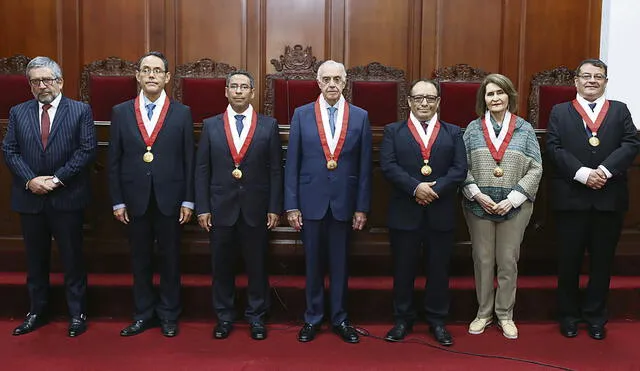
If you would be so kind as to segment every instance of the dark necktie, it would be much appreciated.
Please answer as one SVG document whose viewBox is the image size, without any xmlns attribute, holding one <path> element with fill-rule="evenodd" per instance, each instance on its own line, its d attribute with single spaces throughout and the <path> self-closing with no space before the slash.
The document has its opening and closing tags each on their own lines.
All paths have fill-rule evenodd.
<svg viewBox="0 0 640 371">
<path fill-rule="evenodd" d="M 427 134 L 428 124 L 426 121 L 420 121 L 420 123 L 425 133 L 425 135 Z"/>
<path fill-rule="evenodd" d="M 151 120 L 151 119 L 153 115 L 153 111 L 156 105 L 154 103 L 150 103 L 146 105 L 148 119 Z"/>
<path fill-rule="evenodd" d="M 328 107 L 329 113 L 329 122 L 332 136 L 336 135 L 335 134 L 335 113 L 337 110 L 337 108 L 332 106 L 330 107 Z"/>
<path fill-rule="evenodd" d="M 43 148 L 46 148 L 50 131 L 50 128 L 51 124 L 49 115 L 47 111 L 53 106 L 51 104 L 47 104 L 43 106 L 43 110 L 41 118 L 41 138 L 43 146 Z"/>
<path fill-rule="evenodd" d="M 243 120 L 245 116 L 243 115 L 235 115 L 236 122 L 236 126 L 239 137 L 240 136 L 244 126 L 243 121 Z"/>
<path fill-rule="evenodd" d="M 589 103 L 588 105 L 594 113 L 595 109 L 595 108 L 597 104 L 595 103 Z"/>
</svg>

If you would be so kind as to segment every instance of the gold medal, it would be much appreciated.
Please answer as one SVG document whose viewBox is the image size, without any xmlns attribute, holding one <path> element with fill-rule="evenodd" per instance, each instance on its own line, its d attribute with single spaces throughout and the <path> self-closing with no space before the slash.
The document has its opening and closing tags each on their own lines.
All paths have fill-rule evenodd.
<svg viewBox="0 0 640 371">
<path fill-rule="evenodd" d="M 237 168 L 235 168 L 231 173 L 234 178 L 238 180 L 242 178 L 243 174 L 241 170 Z"/>
<path fill-rule="evenodd" d="M 152 152 L 151 151 L 151 146 L 147 146 L 146 148 L 147 152 L 143 154 L 143 161 L 147 163 L 149 163 L 153 161 L 154 160 L 154 156 Z"/>
<path fill-rule="evenodd" d="M 594 135 L 595 136 L 590 137 L 588 141 L 591 146 L 595 147 L 599 146 L 600 142 L 598 138 Z"/>
<path fill-rule="evenodd" d="M 327 162 L 327 166 L 326 164 L 328 170 L 333 170 L 337 168 L 337 162 L 334 160 L 332 159 Z"/>
<path fill-rule="evenodd" d="M 493 171 L 493 175 L 496 177 L 502 177 L 504 175 L 504 171 L 500 166 L 496 166 Z"/>
<path fill-rule="evenodd" d="M 428 160 L 424 160 L 425 165 L 423 167 L 422 165 L 421 171 L 422 175 L 427 176 L 431 174 L 432 173 L 432 169 L 428 164 Z"/>
</svg>

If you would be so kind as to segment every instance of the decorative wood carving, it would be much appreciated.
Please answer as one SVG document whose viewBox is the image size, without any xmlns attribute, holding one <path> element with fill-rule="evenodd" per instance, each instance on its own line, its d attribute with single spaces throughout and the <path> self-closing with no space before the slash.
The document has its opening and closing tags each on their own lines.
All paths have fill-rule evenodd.
<svg viewBox="0 0 640 371">
<path fill-rule="evenodd" d="M 529 116 L 529 121 L 535 129 L 538 127 L 539 106 L 539 94 L 540 86 L 546 85 L 559 86 L 573 86 L 574 84 L 575 71 L 565 66 L 561 66 L 551 70 L 547 70 L 537 73 L 532 76 L 531 87 L 528 104 Z"/>
<path fill-rule="evenodd" d="M 472 67 L 466 64 L 457 64 L 453 66 L 443 67 L 434 71 L 433 76 L 434 80 L 441 82 L 445 81 L 474 82 L 481 82 L 489 73 L 477 68 Z"/>
<path fill-rule="evenodd" d="M 14 75 L 25 74 L 27 65 L 31 59 L 23 55 L 15 55 L 13 56 L 4 58 L 0 58 L 0 74 L 7 74 Z"/>
<path fill-rule="evenodd" d="M 277 59 L 271 59 L 271 63 L 278 73 L 270 74 L 265 75 L 264 110 L 265 115 L 273 116 L 274 112 L 274 79 L 303 80 L 315 80 L 317 76 L 317 71 L 322 61 L 318 61 L 313 55 L 311 45 L 305 48 L 301 45 L 294 45 L 293 47 L 289 46 L 285 46 L 284 54 Z"/>
<path fill-rule="evenodd" d="M 182 88 L 182 78 L 226 78 L 229 73 L 237 70 L 237 68 L 224 63 L 214 61 L 208 58 L 204 58 L 193 62 L 183 64 L 176 66 L 176 71 L 174 75 L 173 82 L 174 86 L 173 91 L 173 97 L 178 101 L 182 102 L 183 93 Z"/>
<path fill-rule="evenodd" d="M 86 103 L 90 103 L 89 79 L 91 75 L 106 76 L 135 76 L 137 69 L 137 63 L 111 56 L 106 59 L 92 62 L 89 64 L 84 66 L 81 76 L 80 87 L 80 99 Z"/>
<path fill-rule="evenodd" d="M 407 83 L 404 71 L 396 68 L 383 65 L 378 62 L 373 62 L 363 66 L 355 66 L 347 70 L 347 80 L 348 86 L 344 93 L 346 101 L 352 101 L 352 94 L 351 83 L 355 81 L 383 81 L 396 82 L 398 85 L 398 95 L 397 97 L 398 117 L 401 121 L 408 117 L 409 108 L 407 104 Z"/>
</svg>

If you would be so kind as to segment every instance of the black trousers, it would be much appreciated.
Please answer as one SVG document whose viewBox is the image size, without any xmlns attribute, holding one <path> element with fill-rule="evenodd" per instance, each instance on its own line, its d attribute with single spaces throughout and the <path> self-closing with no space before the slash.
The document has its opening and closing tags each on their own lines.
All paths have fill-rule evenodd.
<svg viewBox="0 0 640 371">
<path fill-rule="evenodd" d="M 135 308 L 134 320 L 149 320 L 156 315 L 163 320 L 177 320 L 181 310 L 181 304 L 180 293 L 181 289 L 180 268 L 180 240 L 182 227 L 179 223 L 177 215 L 167 216 L 159 211 L 153 192 L 152 193 L 146 213 L 141 216 L 130 218 L 129 231 L 129 237 L 131 250 L 132 268 L 134 282 L 133 286 L 134 304 Z M 156 292 L 153 286 L 153 255 L 156 242 L 158 248 L 160 281 L 159 292 Z"/>
<path fill-rule="evenodd" d="M 52 235 L 56 241 L 64 269 L 64 278 L 67 303 L 70 316 L 76 317 L 86 313 L 86 298 L 87 276 L 82 253 L 83 241 L 82 227 L 83 223 L 83 211 L 63 211 L 55 210 L 46 203 L 44 209 L 38 214 L 21 214 L 21 222 L 27 257 L 27 287 L 31 301 L 30 306 L 30 314 L 40 314 L 47 310 L 48 300 L 50 263 Z"/>
<path fill-rule="evenodd" d="M 607 322 L 606 309 L 606 302 L 608 294 L 613 260 L 620 235 L 624 216 L 624 212 L 608 212 L 592 210 L 588 211 L 556 211 L 557 238 L 559 243 L 558 266 L 558 305 L 560 321 L 567 321 L 574 322 L 582 319 L 593 325 L 603 325 Z M 590 256 L 589 273 L 589 280 L 582 302 L 579 296 L 579 275 L 581 266 L 586 248 Z"/>
<path fill-rule="evenodd" d="M 215 314 L 220 321 L 232 321 L 236 320 L 235 295 L 235 270 L 239 254 L 243 257 L 248 278 L 247 305 L 244 315 L 248 322 L 263 322 L 269 307 L 269 284 L 266 263 L 268 244 L 268 231 L 266 225 L 266 213 L 264 223 L 254 227 L 247 225 L 241 213 L 234 226 L 220 227 L 215 225 L 215 215 L 213 219 L 213 227 L 210 233 L 210 247 L 212 259 L 212 274 L 213 306 Z"/>
<path fill-rule="evenodd" d="M 394 275 L 393 300 L 394 317 L 397 322 L 405 322 L 412 325 L 416 318 L 416 311 L 413 305 L 414 284 L 418 266 L 425 267 L 426 282 L 423 303 L 427 323 L 432 326 L 443 326 L 448 315 L 450 303 L 449 282 L 449 270 L 454 238 L 454 231 L 439 231 L 430 229 L 425 219 L 420 228 L 412 231 L 390 229 L 390 243 L 392 251 Z"/>
</svg>

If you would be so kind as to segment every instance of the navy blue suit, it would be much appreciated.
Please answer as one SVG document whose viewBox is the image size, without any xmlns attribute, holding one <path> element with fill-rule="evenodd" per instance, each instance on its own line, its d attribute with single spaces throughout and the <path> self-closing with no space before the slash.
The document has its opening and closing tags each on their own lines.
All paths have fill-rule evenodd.
<svg viewBox="0 0 640 371">
<path fill-rule="evenodd" d="M 65 270 L 65 281 L 70 315 L 76 317 L 85 313 L 86 273 L 82 256 L 82 237 L 83 211 L 90 199 L 90 165 L 95 160 L 97 143 L 94 124 L 90 108 L 87 104 L 62 97 L 53 120 L 46 148 L 42 145 L 40 129 L 38 101 L 34 99 L 11 108 L 7 133 L 3 142 L 4 158 L 13 176 L 11 204 L 13 210 L 21 214 L 22 227 L 28 262 L 27 285 L 31 300 L 31 313 L 39 314 L 46 310 L 49 281 L 49 262 L 52 236 L 56 239 Z M 26 183 L 33 178 L 41 175 L 56 175 L 64 185 L 44 195 L 36 195 L 26 188 Z"/>
<path fill-rule="evenodd" d="M 394 315 L 396 320 L 412 324 L 416 316 L 412 303 L 414 282 L 416 274 L 416 263 L 419 259 L 421 249 L 424 248 L 427 279 L 424 302 L 427 321 L 433 326 L 443 325 L 449 309 L 449 294 L 448 290 L 450 257 L 453 250 L 457 188 L 467 176 L 466 154 L 461 129 L 456 126 L 441 121 L 441 128 L 433 145 L 429 161 L 433 173 L 427 176 L 422 175 L 420 170 L 424 163 L 420 148 L 409 129 L 410 123 L 406 120 L 386 125 L 380 155 L 381 168 L 385 177 L 393 186 L 389 206 L 388 225 L 390 229 L 390 242 L 394 259 Z M 440 197 L 424 207 L 415 201 L 414 192 L 420 182 L 437 182 L 432 188 Z"/>
<path fill-rule="evenodd" d="M 346 304 L 348 273 L 347 269 L 348 241 L 352 218 L 355 212 L 369 212 L 371 195 L 372 140 L 369 120 L 367 112 L 353 105 L 349 105 L 350 110 L 345 142 L 335 170 L 327 170 L 327 162 L 321 144 L 315 116 L 314 102 L 296 109 L 292 118 L 285 169 L 285 210 L 300 210 L 303 218 L 302 237 L 305 250 L 306 272 L 306 291 L 307 309 L 305 315 L 305 323 L 318 324 L 322 321 L 324 305 L 323 293 L 324 289 L 324 261 L 328 251 L 330 281 L 331 321 L 333 325 L 338 325 L 347 319 Z"/>
<path fill-rule="evenodd" d="M 134 283 L 135 320 L 149 320 L 156 314 L 163 320 L 176 320 L 181 310 L 180 299 L 180 276 L 179 265 L 181 226 L 178 221 L 182 202 L 194 202 L 194 146 L 192 117 L 189 107 L 171 100 L 164 122 L 152 147 L 154 158 L 152 162 L 147 163 L 143 161 L 146 146 L 136 121 L 133 99 L 113 107 L 111 119 L 109 157 L 109 186 L 113 205 L 125 204 L 131 221 L 129 227 Z M 156 240 L 161 257 L 160 272 L 161 279 L 159 297 L 155 294 L 152 282 L 152 254 Z"/>
<path fill-rule="evenodd" d="M 212 213 L 212 228 L 210 232 L 210 247 L 212 255 L 213 281 L 213 305 L 219 321 L 235 321 L 235 276 L 236 258 L 239 252 L 243 254 L 248 280 L 248 304 L 244 315 L 249 323 L 262 322 L 268 309 L 268 290 L 269 286 L 266 265 L 268 246 L 267 213 L 281 214 L 282 210 L 282 148 L 276 119 L 258 114 L 254 136 L 239 167 L 243 173 L 242 179 L 234 179 L 231 174 L 235 167 L 225 132 L 223 117 L 226 113 L 205 119 L 196 157 L 196 215 Z M 237 130 L 232 122 L 230 130 Z"/>
<path fill-rule="evenodd" d="M 595 147 L 588 144 L 588 136 L 582 118 L 570 102 L 555 105 L 550 114 L 547 137 L 547 151 L 550 161 L 550 183 L 552 199 L 552 208 L 555 212 L 559 252 L 558 279 L 558 304 L 560 321 L 573 322 L 583 319 L 591 325 L 603 325 L 607 322 L 606 301 L 609 289 L 611 270 L 624 219 L 629 203 L 627 172 L 632 165 L 640 147 L 640 140 L 626 104 L 616 101 L 610 101 L 610 107 L 598 132 L 599 146 Z M 601 189 L 595 190 L 573 179 L 577 171 L 583 166 L 594 169 L 602 165 L 613 175 Z M 579 276 L 585 249 L 590 253 L 589 281 L 582 304 L 579 297 Z"/>
</svg>

